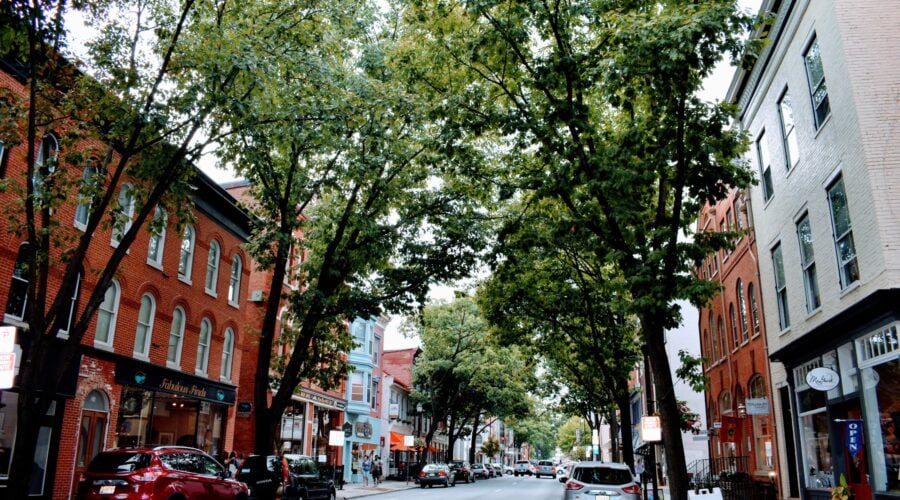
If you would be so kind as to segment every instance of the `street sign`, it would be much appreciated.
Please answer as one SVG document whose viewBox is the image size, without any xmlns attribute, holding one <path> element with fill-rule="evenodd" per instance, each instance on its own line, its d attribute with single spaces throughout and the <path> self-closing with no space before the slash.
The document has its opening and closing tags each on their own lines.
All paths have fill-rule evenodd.
<svg viewBox="0 0 900 500">
<path fill-rule="evenodd" d="M 339 430 L 330 430 L 329 433 L 329 446 L 344 446 L 345 433 Z"/>
<path fill-rule="evenodd" d="M 15 375 L 16 354 L 13 351 L 8 353 L 0 353 L 0 389 L 9 389 L 13 387 Z"/>
<path fill-rule="evenodd" d="M 657 416 L 645 416 L 641 418 L 641 426 L 640 430 L 641 438 L 644 442 L 658 442 L 662 440 L 660 418 Z"/>
<path fill-rule="evenodd" d="M 353 426 L 349 422 L 345 422 L 342 426 L 341 430 L 342 430 L 345 437 L 350 437 L 352 434 L 353 430 Z"/>
</svg>

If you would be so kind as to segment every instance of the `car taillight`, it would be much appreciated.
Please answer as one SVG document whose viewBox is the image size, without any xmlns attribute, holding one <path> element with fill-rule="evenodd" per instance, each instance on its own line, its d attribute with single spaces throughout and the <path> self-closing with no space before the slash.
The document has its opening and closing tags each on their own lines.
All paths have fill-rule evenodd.
<svg viewBox="0 0 900 500">
<path fill-rule="evenodd" d="M 640 494 L 641 492 L 641 488 L 639 485 L 635 484 L 635 485 L 628 486 L 623 488 L 623 492 L 630 494 Z"/>
<path fill-rule="evenodd" d="M 439 476 L 446 476 L 446 473 L 443 471 L 439 471 Z"/>
<path fill-rule="evenodd" d="M 133 475 L 132 478 L 137 481 L 146 482 L 150 482 L 154 481 L 158 478 L 164 474 L 164 472 L 161 468 L 157 467 L 151 467 Z"/>
<path fill-rule="evenodd" d="M 419 477 L 425 477 L 426 473 L 423 471 L 422 471 L 419 473 Z"/>
<path fill-rule="evenodd" d="M 583 488 L 583 485 L 579 483 L 572 481 L 568 481 L 565 485 L 565 489 L 568 490 L 579 490 Z"/>
</svg>

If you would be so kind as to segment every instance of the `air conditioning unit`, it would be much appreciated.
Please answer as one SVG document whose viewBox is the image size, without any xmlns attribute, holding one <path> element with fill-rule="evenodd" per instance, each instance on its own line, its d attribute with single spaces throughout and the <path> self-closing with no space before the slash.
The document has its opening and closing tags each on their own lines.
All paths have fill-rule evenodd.
<svg viewBox="0 0 900 500">
<path fill-rule="evenodd" d="M 261 302 L 263 299 L 263 291 L 261 290 L 253 290 L 250 294 L 250 301 L 253 302 Z"/>
</svg>

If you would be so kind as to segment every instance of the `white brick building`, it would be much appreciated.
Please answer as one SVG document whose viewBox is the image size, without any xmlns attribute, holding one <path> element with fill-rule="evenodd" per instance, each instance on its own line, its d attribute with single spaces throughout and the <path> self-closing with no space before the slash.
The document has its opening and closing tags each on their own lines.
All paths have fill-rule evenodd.
<svg viewBox="0 0 900 500">
<path fill-rule="evenodd" d="M 773 12 L 767 45 L 752 68 L 736 72 L 727 98 L 741 106 L 740 122 L 752 140 L 748 158 L 760 181 L 751 191 L 770 358 L 782 477 L 777 478 L 781 497 L 824 498 L 843 473 L 859 499 L 900 498 L 900 270 L 900 197 L 893 192 L 900 187 L 900 2 L 893 0 L 764 0 L 761 10 Z M 830 390 L 815 390 L 807 380 L 811 370 L 822 367 L 813 374 L 825 385 L 830 377 L 838 384 Z M 861 429 L 861 445 L 847 443 Z"/>
</svg>

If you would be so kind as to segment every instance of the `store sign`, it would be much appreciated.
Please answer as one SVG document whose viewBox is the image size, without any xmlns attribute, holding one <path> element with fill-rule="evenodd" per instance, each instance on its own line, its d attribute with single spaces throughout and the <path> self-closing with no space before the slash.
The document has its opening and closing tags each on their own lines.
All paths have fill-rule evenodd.
<svg viewBox="0 0 900 500">
<path fill-rule="evenodd" d="M 237 413 L 242 415 L 246 415 L 251 413 L 252 409 L 252 403 L 250 402 L 240 402 L 237 406 Z"/>
<path fill-rule="evenodd" d="M 394 419 L 400 418 L 399 417 L 399 407 L 400 405 L 396 403 L 391 403 L 389 406 L 389 418 Z"/>
<path fill-rule="evenodd" d="M 319 406 L 335 409 L 342 409 L 346 408 L 346 403 L 336 398 L 305 389 L 301 389 L 299 397 L 302 400 L 314 403 Z"/>
<path fill-rule="evenodd" d="M 234 387 L 216 383 L 145 363 L 132 360 L 117 362 L 116 367 L 115 381 L 121 384 L 145 389 L 170 393 L 207 401 L 224 404 L 235 404 L 236 392 Z"/>
<path fill-rule="evenodd" d="M 767 398 L 751 398 L 746 400 L 745 405 L 746 415 L 769 415 L 769 406 Z"/>
<path fill-rule="evenodd" d="M 352 434 L 353 427 L 351 426 L 353 425 L 348 422 L 346 422 L 342 425 L 342 429 L 341 429 L 343 433 L 346 437 L 350 437 Z"/>
<path fill-rule="evenodd" d="M 640 428 L 641 440 L 645 442 L 658 442 L 662 440 L 660 418 L 657 416 L 645 416 L 641 418 L 641 426 Z"/>
<path fill-rule="evenodd" d="M 845 421 L 846 446 L 848 454 L 852 457 L 854 457 L 858 454 L 862 447 L 862 440 L 863 432 L 862 428 L 863 424 L 862 420 L 858 419 L 850 419 Z"/>
<path fill-rule="evenodd" d="M 806 380 L 807 384 L 813 389 L 820 391 L 828 391 L 834 389 L 840 383 L 840 377 L 837 372 L 829 368 L 822 367 L 818 367 L 811 370 L 807 373 Z"/>
<path fill-rule="evenodd" d="M 373 430 L 372 425 L 368 422 L 356 422 L 356 436 L 367 439 L 371 438 Z"/>
<path fill-rule="evenodd" d="M 0 328 L 0 389 L 8 389 L 12 388 L 14 383 L 16 362 L 15 345 L 15 339 L 16 331 L 15 327 L 8 326 L 4 326 Z"/>
</svg>

